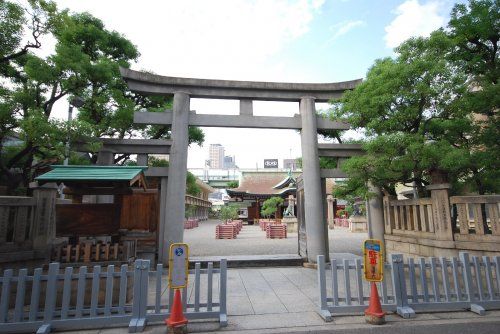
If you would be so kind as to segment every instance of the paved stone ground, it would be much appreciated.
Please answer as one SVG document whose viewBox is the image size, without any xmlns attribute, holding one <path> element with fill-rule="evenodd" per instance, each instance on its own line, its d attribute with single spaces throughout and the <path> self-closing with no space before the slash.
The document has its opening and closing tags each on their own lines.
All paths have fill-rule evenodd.
<svg viewBox="0 0 500 334">
<path fill-rule="evenodd" d="M 190 246 L 190 256 L 251 255 L 288 254 L 297 254 L 298 246 L 298 237 L 297 233 L 288 233 L 287 239 L 266 239 L 265 232 L 255 225 L 245 225 L 236 239 L 215 239 L 215 226 L 221 222 L 217 220 L 201 221 L 199 227 L 184 231 L 184 239 Z M 362 256 L 362 243 L 367 237 L 367 233 L 351 233 L 345 228 L 336 228 L 333 230 L 329 230 L 329 249 L 330 253 L 348 253 Z"/>
<path fill-rule="evenodd" d="M 190 333 L 201 333 L 218 332 L 226 334 L 239 333 L 345 333 L 387 334 L 406 333 L 445 334 L 468 333 L 500 333 L 500 311 L 488 311 L 485 317 L 469 312 L 447 312 L 419 314 L 414 319 L 405 319 L 393 314 L 386 315 L 387 325 L 378 327 L 367 325 L 363 316 L 335 316 L 332 323 L 326 323 L 318 314 L 318 295 L 316 270 L 300 267 L 281 267 L 277 268 L 237 268 L 228 270 L 228 291 L 227 296 L 228 318 L 228 327 L 220 328 L 217 322 L 191 321 L 188 326 Z M 128 333 L 127 327 L 84 331 L 78 331 L 78 333 L 95 334 Z M 149 324 L 143 333 L 166 333 L 165 324 Z M 151 288 L 149 298 L 150 305 L 155 299 Z M 187 292 L 191 303 L 193 298 L 191 287 Z M 166 299 L 166 289 L 162 289 L 162 300 Z M 155 286 L 154 281 L 150 281 L 150 286 Z M 205 301 L 205 296 L 201 296 L 201 301 Z M 218 295 L 214 290 L 214 297 Z"/>
<path fill-rule="evenodd" d="M 268 268 L 228 268 L 227 302 L 228 314 L 228 326 L 220 329 L 217 322 L 191 321 L 188 327 L 190 333 L 201 333 L 220 332 L 225 334 L 240 333 L 344 333 L 391 334 L 412 333 L 441 334 L 472 333 L 500 333 L 500 311 L 489 311 L 483 317 L 470 312 L 447 312 L 424 314 L 419 314 L 413 319 L 405 319 L 393 314 L 386 315 L 387 325 L 377 327 L 366 324 L 363 316 L 336 316 L 332 323 L 327 323 L 318 315 L 319 297 L 317 274 L 315 269 L 300 267 L 272 267 Z M 296 254 L 297 234 L 290 234 L 288 239 L 269 240 L 257 226 L 245 226 L 236 240 L 215 240 L 215 227 L 217 221 L 202 222 L 199 228 L 185 231 L 185 240 L 190 244 L 192 256 L 263 254 Z M 360 254 L 361 243 L 367 236 L 363 234 L 353 234 L 344 229 L 329 230 L 330 250 L 338 258 L 353 257 Z M 96 334 L 128 333 L 127 327 L 85 331 L 77 333 Z M 149 324 L 143 333 L 166 333 L 165 325 Z M 150 277 L 148 304 L 153 304 L 155 297 L 154 288 L 156 284 L 155 277 Z M 188 291 L 189 302 L 193 303 L 194 295 L 192 287 L 194 279 L 190 277 Z M 163 283 L 161 301 L 166 302 L 169 296 Z M 201 280 L 202 291 L 206 291 L 204 278 Z M 214 299 L 218 298 L 218 289 L 214 288 Z M 327 287 L 331 286 L 331 278 L 327 277 Z M 342 282 L 339 282 L 339 291 L 344 290 Z M 206 301 L 206 295 L 202 293 L 201 302 Z M 355 284 L 353 276 L 350 284 Z M 214 277 L 214 283 L 219 278 Z M 164 277 L 161 282 L 167 282 Z"/>
</svg>

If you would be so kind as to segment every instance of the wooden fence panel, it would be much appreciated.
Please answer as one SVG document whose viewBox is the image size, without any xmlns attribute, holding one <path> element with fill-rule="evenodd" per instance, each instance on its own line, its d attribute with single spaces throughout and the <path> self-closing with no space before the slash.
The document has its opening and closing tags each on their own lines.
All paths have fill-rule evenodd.
<svg viewBox="0 0 500 334">
<path fill-rule="evenodd" d="M 120 213 L 119 208 L 114 204 L 104 204 L 62 204 L 56 205 L 56 236 L 87 236 L 110 235 L 117 234 L 120 227 L 119 223 Z"/>
<path fill-rule="evenodd" d="M 155 232 L 157 228 L 159 216 L 158 193 L 156 190 L 149 190 L 146 192 L 136 192 L 130 195 L 123 195 L 122 200 L 121 210 L 120 229 L 137 230 Z"/>
</svg>

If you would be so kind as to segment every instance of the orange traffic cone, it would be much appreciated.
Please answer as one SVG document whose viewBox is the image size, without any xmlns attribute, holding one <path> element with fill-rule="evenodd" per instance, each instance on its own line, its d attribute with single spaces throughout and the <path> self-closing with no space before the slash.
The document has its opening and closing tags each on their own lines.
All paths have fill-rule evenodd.
<svg viewBox="0 0 500 334">
<path fill-rule="evenodd" d="M 175 291 L 173 303 L 170 314 L 169 318 L 164 321 L 168 327 L 168 331 L 173 333 L 177 332 L 182 333 L 186 331 L 188 320 L 184 317 L 182 307 L 180 291 L 181 290 L 177 289 Z M 180 329 L 180 331 L 177 330 Z"/>
<path fill-rule="evenodd" d="M 385 323 L 385 313 L 382 309 L 380 302 L 377 287 L 375 282 L 371 282 L 371 289 L 369 303 L 369 307 L 365 311 L 365 319 L 368 323 L 376 325 L 380 325 Z"/>
</svg>

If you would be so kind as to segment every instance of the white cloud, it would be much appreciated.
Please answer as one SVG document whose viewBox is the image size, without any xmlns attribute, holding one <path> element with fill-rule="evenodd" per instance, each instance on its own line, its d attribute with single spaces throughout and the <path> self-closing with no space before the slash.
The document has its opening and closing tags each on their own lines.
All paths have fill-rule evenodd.
<svg viewBox="0 0 500 334">
<path fill-rule="evenodd" d="M 336 31 L 332 38 L 333 39 L 335 39 L 343 35 L 344 35 L 354 28 L 358 26 L 361 26 L 365 24 L 365 22 L 361 20 L 357 20 L 355 21 L 349 21 L 340 23 L 334 26 L 335 31 Z"/>
<path fill-rule="evenodd" d="M 215 78 L 259 80 L 281 80 L 280 76 L 286 73 L 271 73 L 265 68 L 269 66 L 269 58 L 281 51 L 295 40 L 305 35 L 309 30 L 315 14 L 321 11 L 324 0 L 259 0 L 253 1 L 237 0 L 204 1 L 194 0 L 172 1 L 140 2 L 129 0 L 120 1 L 119 7 L 113 2 L 90 0 L 78 2 L 65 0 L 59 0 L 58 3 L 65 5 L 76 11 L 87 10 L 104 21 L 107 26 L 123 33 L 138 46 L 142 56 L 135 68 L 151 70 L 164 75 Z"/>
<path fill-rule="evenodd" d="M 312 7 L 315 9 L 320 9 L 323 5 L 325 2 L 325 0 L 312 0 Z"/>
<path fill-rule="evenodd" d="M 361 20 L 357 20 L 355 21 L 344 21 L 336 24 L 330 27 L 330 30 L 334 32 L 332 36 L 327 40 L 324 42 L 321 48 L 323 48 L 327 47 L 327 46 L 338 38 L 346 34 L 353 29 L 359 26 L 361 26 L 365 25 L 365 22 Z"/>
<path fill-rule="evenodd" d="M 286 65 L 287 58 L 277 57 L 279 53 L 310 31 L 313 20 L 321 11 L 324 0 L 228 0 L 208 1 L 204 0 L 154 1 L 121 0 L 118 6 L 116 1 L 89 0 L 84 1 L 56 0 L 59 6 L 77 12 L 87 11 L 105 22 L 107 29 L 115 30 L 123 34 L 136 45 L 141 53 L 138 63 L 132 66 L 136 69 L 147 69 L 163 75 L 204 78 L 273 81 L 311 81 L 310 73 L 301 72 Z M 236 129 L 205 128 L 206 141 L 204 147 L 191 146 L 189 150 L 188 163 L 189 167 L 201 167 L 207 157 L 209 143 L 221 142 L 231 154 L 236 154 L 237 165 L 253 168 L 258 160 L 260 166 L 265 157 L 288 158 L 291 149 L 294 157 L 300 155 L 300 138 L 296 131 L 279 131 L 280 142 L 276 142 L 277 131 Z M 200 113 L 236 113 L 239 104 L 234 101 L 212 101 L 193 99 L 190 107 Z M 299 113 L 298 106 L 286 106 L 264 105 L 256 109 L 261 114 Z M 60 115 L 65 118 L 67 103 L 62 103 Z M 269 147 L 273 141 L 277 145 Z M 285 142 L 286 150 L 281 149 Z M 258 153 L 254 147 L 259 147 Z"/>
<path fill-rule="evenodd" d="M 386 34 L 384 38 L 387 47 L 392 48 L 396 47 L 408 38 L 416 36 L 427 36 L 433 31 L 443 26 L 446 22 L 445 16 L 440 14 L 441 10 L 441 3 L 438 1 L 430 1 L 424 4 L 420 4 L 418 0 L 407 0 L 407 1 L 398 6 L 394 12 L 397 16 L 389 25 L 385 27 Z"/>
</svg>

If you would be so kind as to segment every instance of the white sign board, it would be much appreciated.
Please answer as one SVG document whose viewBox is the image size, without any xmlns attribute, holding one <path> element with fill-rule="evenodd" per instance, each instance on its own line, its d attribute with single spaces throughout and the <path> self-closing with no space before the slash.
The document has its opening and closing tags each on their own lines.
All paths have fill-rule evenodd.
<svg viewBox="0 0 500 334">
<path fill-rule="evenodd" d="M 264 168 L 278 168 L 278 159 L 265 159 L 264 162 Z"/>
<path fill-rule="evenodd" d="M 189 270 L 188 265 L 188 258 L 189 254 L 188 245 L 184 243 L 174 243 L 170 245 L 169 260 L 169 286 L 174 289 L 183 288 L 187 287 Z"/>
</svg>

